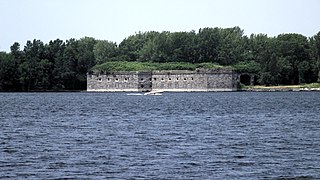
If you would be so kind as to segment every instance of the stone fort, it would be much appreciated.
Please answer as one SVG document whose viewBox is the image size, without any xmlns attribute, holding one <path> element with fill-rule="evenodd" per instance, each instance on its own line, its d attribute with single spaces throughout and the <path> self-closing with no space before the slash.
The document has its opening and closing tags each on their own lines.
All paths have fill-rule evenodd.
<svg viewBox="0 0 320 180">
<path fill-rule="evenodd" d="M 147 71 L 149 72 L 138 71 L 131 71 L 127 72 L 123 71 L 115 72 L 91 72 L 87 74 L 87 91 L 92 92 L 138 92 L 157 91 L 180 92 L 200 92 L 223 91 L 237 91 L 240 83 L 240 75 L 232 70 L 223 68 L 218 68 L 216 69 L 197 69 L 193 71 L 185 70 Z"/>
</svg>

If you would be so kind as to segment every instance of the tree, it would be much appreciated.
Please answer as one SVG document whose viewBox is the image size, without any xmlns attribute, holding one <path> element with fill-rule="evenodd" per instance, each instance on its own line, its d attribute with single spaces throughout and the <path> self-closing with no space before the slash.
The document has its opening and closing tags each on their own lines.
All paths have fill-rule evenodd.
<svg viewBox="0 0 320 180">
<path fill-rule="evenodd" d="M 295 84 L 304 83 L 305 80 L 304 73 L 310 71 L 310 67 L 307 62 L 310 62 L 310 48 L 309 43 L 306 37 L 302 35 L 298 34 L 282 34 L 277 37 L 277 44 L 279 56 L 280 57 L 287 59 L 291 67 L 291 72 L 289 72 L 289 74 L 290 82 L 286 82 L 286 84 Z"/>
<path fill-rule="evenodd" d="M 113 42 L 105 40 L 96 40 L 91 37 L 85 37 L 78 40 L 70 39 L 65 42 L 57 39 L 46 44 L 39 40 L 28 41 L 21 51 L 19 43 L 15 42 L 10 48 L 11 53 L 0 52 L 0 90 L 7 91 L 12 90 L 16 91 L 49 90 L 77 90 L 86 88 L 86 73 L 94 66 L 110 61 L 130 61 L 166 63 L 171 62 L 206 63 L 212 63 L 234 67 L 239 72 L 245 72 L 256 73 L 259 83 L 269 85 L 310 83 L 320 81 L 320 31 L 310 39 L 300 34 L 281 34 L 276 37 L 269 37 L 264 34 L 253 34 L 248 38 L 238 26 L 232 28 L 203 28 L 197 32 L 170 32 L 166 31 L 160 32 L 151 31 L 147 32 L 139 32 L 124 39 L 118 46 Z"/>
<path fill-rule="evenodd" d="M 57 39 L 53 41 L 50 41 L 48 45 L 46 45 L 46 50 L 48 63 L 46 62 L 41 62 L 47 65 L 44 66 L 47 67 L 49 63 L 52 69 L 51 74 L 48 75 L 49 81 L 50 79 L 51 85 L 47 88 L 49 88 L 53 90 L 63 90 L 65 87 L 62 75 L 66 72 L 66 68 L 67 64 L 64 60 L 63 58 L 65 47 L 66 47 L 65 42 L 59 39 Z"/>
<path fill-rule="evenodd" d="M 114 61 L 118 59 L 114 58 L 118 55 L 118 51 L 117 44 L 113 42 L 105 40 L 98 40 L 95 45 L 93 49 L 93 52 L 96 60 L 96 64 L 101 64 L 110 61 Z"/>
<path fill-rule="evenodd" d="M 193 31 L 191 32 L 180 32 L 170 33 L 171 45 L 170 44 L 171 50 L 171 56 L 168 60 L 179 62 L 195 62 L 194 47 L 195 36 L 195 32 Z"/>
<path fill-rule="evenodd" d="M 142 49 L 147 48 L 146 45 L 153 41 L 159 34 L 159 32 L 151 31 L 147 32 L 143 32 L 145 33 L 140 32 L 130 36 L 129 37 L 124 39 L 119 45 L 119 51 L 120 55 L 118 58 L 125 61 L 146 61 L 146 59 L 150 58 L 143 53 L 147 51 Z"/>
<path fill-rule="evenodd" d="M 310 38 L 310 42 L 312 50 L 311 49 L 312 57 L 312 62 L 311 64 L 314 70 L 317 75 L 317 80 L 320 84 L 320 30 L 317 34 Z"/>
<path fill-rule="evenodd" d="M 77 57 L 79 52 L 78 51 L 78 41 L 74 39 L 70 39 L 66 41 L 66 46 L 63 53 L 63 57 L 62 61 L 60 65 L 60 71 L 62 72 L 60 75 L 61 80 L 62 78 L 64 88 L 68 90 L 73 90 L 77 89 L 79 82 L 78 78 L 77 80 L 77 75 L 78 59 Z"/>
<path fill-rule="evenodd" d="M 266 34 L 258 34 L 256 35 L 252 33 L 248 41 L 248 53 L 250 53 L 251 59 L 260 64 L 263 64 L 264 60 L 268 58 L 264 57 L 267 56 L 271 51 L 274 52 L 276 51 L 272 48 L 272 47 L 271 43 L 274 41 L 273 38 L 269 38 Z"/>
<path fill-rule="evenodd" d="M 10 47 L 11 53 L 12 57 L 13 56 L 15 63 L 19 64 L 22 63 L 23 59 L 23 53 L 20 49 L 20 44 L 17 42 L 16 42 Z"/>
<path fill-rule="evenodd" d="M 139 51 L 139 57 L 138 61 L 143 62 L 150 62 L 155 61 L 156 57 L 155 58 L 156 52 L 155 47 L 156 47 L 154 39 L 150 40 L 144 44 L 143 48 Z"/>
<path fill-rule="evenodd" d="M 20 44 L 16 42 L 10 47 L 11 53 L 10 51 L 10 55 L 12 56 L 12 61 L 10 65 L 10 66 L 14 66 L 12 68 L 14 74 L 11 75 L 11 84 L 14 86 L 10 88 L 13 90 L 18 91 L 22 90 L 21 89 L 21 85 L 19 79 L 21 75 L 18 69 L 19 69 L 19 65 L 25 60 L 23 51 L 20 50 Z"/>
<path fill-rule="evenodd" d="M 26 45 L 23 50 L 24 54 L 24 58 L 23 62 L 19 65 L 20 81 L 22 85 L 22 90 L 27 91 L 29 91 L 37 89 L 36 85 L 39 80 L 43 78 L 38 75 L 37 68 L 38 68 L 38 64 L 41 60 L 46 58 L 45 53 L 45 47 L 42 41 L 34 39 L 31 43 L 31 41 L 27 41 Z"/>
<path fill-rule="evenodd" d="M 272 55 L 269 54 L 269 56 L 263 56 L 267 59 L 264 60 L 264 65 L 260 72 L 260 78 L 259 80 L 261 84 L 270 85 L 278 85 L 279 81 L 278 77 L 279 75 L 279 71 L 277 65 L 277 57 L 275 53 L 270 54 Z"/>
<path fill-rule="evenodd" d="M 3 91 L 15 91 L 19 90 L 19 86 L 15 83 L 17 78 L 16 73 L 17 69 L 14 61 L 14 57 L 10 54 L 8 54 L 4 52 L 0 52 L 0 90 Z"/>
<path fill-rule="evenodd" d="M 128 57 L 128 61 L 137 61 L 139 58 L 139 52 L 143 47 L 146 42 L 146 40 L 145 35 L 141 32 L 138 33 L 134 35 L 132 35 L 127 38 L 126 38 L 119 44 L 119 48 L 122 55 L 124 55 Z"/>
<path fill-rule="evenodd" d="M 81 38 L 78 42 L 78 55 L 77 53 L 78 63 L 77 72 L 79 72 L 81 74 L 86 74 L 90 68 L 91 68 L 96 64 L 93 50 L 96 44 L 96 40 L 94 38 L 90 37 L 84 37 L 86 38 Z"/>
<path fill-rule="evenodd" d="M 288 59 L 289 58 L 283 57 L 278 57 L 277 68 L 278 66 L 279 72 L 279 84 L 287 84 L 291 81 L 290 78 L 291 78 L 290 75 L 293 70 Z"/>
<path fill-rule="evenodd" d="M 51 80 L 52 68 L 52 64 L 49 60 L 45 59 L 43 59 L 38 63 L 36 71 L 37 71 L 37 80 L 35 84 L 35 88 L 38 90 L 47 90 L 51 89 L 51 85 L 52 78 Z"/>
<path fill-rule="evenodd" d="M 237 63 L 240 61 L 244 61 L 244 59 L 242 59 L 243 55 L 242 54 L 247 52 L 249 50 L 245 49 L 243 38 L 243 30 L 242 30 L 238 27 L 234 27 L 232 28 L 220 29 L 219 34 L 220 38 L 220 42 L 218 48 L 218 56 L 216 61 L 218 64 L 225 65 L 232 65 Z"/>
<path fill-rule="evenodd" d="M 197 35 L 196 36 L 196 41 L 195 39 L 196 44 L 195 51 L 196 60 L 195 63 L 199 63 L 208 62 L 217 63 L 218 61 L 218 48 L 221 42 L 220 34 L 219 33 L 220 29 L 216 28 L 203 28 L 205 29 L 200 29 Z"/>
<path fill-rule="evenodd" d="M 144 56 L 149 58 L 151 62 L 162 62 L 160 63 L 170 62 L 170 60 L 172 57 L 172 44 L 170 36 L 170 32 L 164 31 L 155 36 L 153 40 L 150 40 L 146 47 L 149 49 L 145 50 L 146 49 L 142 50 L 145 51 L 149 53 L 149 56 Z M 152 42 L 150 42 L 150 41 L 154 41 Z"/>
</svg>

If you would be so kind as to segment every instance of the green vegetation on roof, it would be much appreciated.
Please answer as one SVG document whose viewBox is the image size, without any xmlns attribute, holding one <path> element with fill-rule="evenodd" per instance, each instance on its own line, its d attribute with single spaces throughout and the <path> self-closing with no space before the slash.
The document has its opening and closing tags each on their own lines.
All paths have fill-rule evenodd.
<svg viewBox="0 0 320 180">
<path fill-rule="evenodd" d="M 160 63 L 142 62 L 136 62 L 118 61 L 114 61 L 112 62 L 107 62 L 100 65 L 97 65 L 92 68 L 93 71 L 144 71 L 165 70 L 194 70 L 198 68 L 206 68 L 210 69 L 215 68 L 222 68 L 223 66 L 211 63 L 202 63 L 196 64 L 181 62 Z"/>
</svg>

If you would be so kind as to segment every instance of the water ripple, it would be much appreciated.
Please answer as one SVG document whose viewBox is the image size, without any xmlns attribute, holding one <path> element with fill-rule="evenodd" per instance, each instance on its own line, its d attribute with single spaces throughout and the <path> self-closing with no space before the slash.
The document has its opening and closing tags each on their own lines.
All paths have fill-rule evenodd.
<svg viewBox="0 0 320 180">
<path fill-rule="evenodd" d="M 258 93 L 166 93 L 161 97 L 143 96 L 127 96 L 123 93 L 0 93 L 0 179 L 6 179 L 320 179 L 320 127 L 319 123 L 320 115 L 320 94 L 316 92 Z"/>
</svg>

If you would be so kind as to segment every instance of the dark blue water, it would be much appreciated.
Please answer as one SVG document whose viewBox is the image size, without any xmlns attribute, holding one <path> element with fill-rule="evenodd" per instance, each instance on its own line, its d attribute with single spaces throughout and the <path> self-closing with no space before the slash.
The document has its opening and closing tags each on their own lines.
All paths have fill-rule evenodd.
<svg viewBox="0 0 320 180">
<path fill-rule="evenodd" d="M 166 93 L 162 96 L 128 96 L 124 93 L 0 93 L 0 179 L 155 179 L 320 179 L 320 93 L 314 92 L 296 92 L 274 93 L 236 92 L 238 93 Z"/>
</svg>

